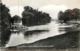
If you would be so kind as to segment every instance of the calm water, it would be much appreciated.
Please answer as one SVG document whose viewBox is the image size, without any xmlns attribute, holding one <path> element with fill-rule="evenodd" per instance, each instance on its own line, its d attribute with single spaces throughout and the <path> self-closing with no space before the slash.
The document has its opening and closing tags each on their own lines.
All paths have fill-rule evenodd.
<svg viewBox="0 0 80 51">
<path fill-rule="evenodd" d="M 9 40 L 5 46 L 6 47 L 14 46 L 22 44 L 27 43 L 27 44 L 32 43 L 39 40 L 44 39 L 58 35 L 60 35 L 64 33 L 66 33 L 66 32 L 65 28 L 69 28 L 73 27 L 73 25 L 69 25 L 57 23 L 56 21 L 52 21 L 51 23 L 45 25 L 35 26 L 27 27 L 29 28 L 28 31 L 24 32 L 18 32 L 14 33 L 12 32 Z"/>
</svg>

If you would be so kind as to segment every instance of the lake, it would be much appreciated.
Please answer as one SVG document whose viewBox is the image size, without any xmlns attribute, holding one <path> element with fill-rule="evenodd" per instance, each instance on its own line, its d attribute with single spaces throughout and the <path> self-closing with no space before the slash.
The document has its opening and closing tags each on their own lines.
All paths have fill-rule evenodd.
<svg viewBox="0 0 80 51">
<path fill-rule="evenodd" d="M 67 24 L 63 23 L 63 24 L 57 22 L 57 21 L 53 21 L 45 25 L 41 25 L 28 27 L 28 31 L 24 32 L 25 31 L 17 32 L 11 32 L 11 36 L 10 34 L 8 41 L 6 41 L 7 43 L 6 42 L 5 47 L 17 46 L 18 45 L 27 43 L 25 44 L 28 44 L 33 43 L 40 40 L 50 38 L 48 37 L 53 37 L 59 35 L 61 35 L 67 32 L 72 31 L 73 31 L 74 27 L 76 29 L 73 24 Z"/>
</svg>

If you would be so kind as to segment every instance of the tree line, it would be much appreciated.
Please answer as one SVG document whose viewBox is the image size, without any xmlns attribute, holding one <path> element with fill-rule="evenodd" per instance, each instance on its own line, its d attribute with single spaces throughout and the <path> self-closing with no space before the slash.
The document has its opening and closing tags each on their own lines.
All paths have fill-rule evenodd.
<svg viewBox="0 0 80 51">
<path fill-rule="evenodd" d="M 22 13 L 22 18 L 21 18 L 17 15 L 16 15 L 11 18 L 12 22 L 16 21 L 17 22 L 22 19 L 22 24 L 26 26 L 32 26 L 37 25 L 41 25 L 49 23 L 51 20 L 51 18 L 48 13 L 47 13 L 40 11 L 36 10 L 38 9 L 33 9 L 33 8 L 29 6 L 25 6 L 24 9 L 24 11 Z"/>
<path fill-rule="evenodd" d="M 80 9 L 76 8 L 75 9 L 71 9 L 73 10 L 69 9 L 65 10 L 64 12 L 60 11 L 58 14 L 58 20 L 60 20 L 66 22 L 72 20 L 80 20 Z"/>
</svg>

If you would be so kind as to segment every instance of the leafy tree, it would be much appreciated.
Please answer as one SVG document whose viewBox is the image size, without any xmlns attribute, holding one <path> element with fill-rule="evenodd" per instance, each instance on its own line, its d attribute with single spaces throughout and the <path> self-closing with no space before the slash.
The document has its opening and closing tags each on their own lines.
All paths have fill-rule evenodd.
<svg viewBox="0 0 80 51">
<path fill-rule="evenodd" d="M 22 14 L 22 19 L 23 25 L 30 26 L 36 25 L 40 25 L 45 24 L 50 22 L 51 18 L 49 15 L 50 14 L 44 13 L 42 12 L 32 8 L 33 7 L 26 6 L 25 5 L 24 10 Z"/>
<path fill-rule="evenodd" d="M 63 13 L 64 14 L 61 10 L 58 14 L 58 18 L 59 20 L 63 20 L 64 19 L 63 15 L 64 17 Z"/>
<path fill-rule="evenodd" d="M 0 19 L 1 22 L 0 23 L 1 28 L 0 26 L 1 32 L 0 36 L 1 34 L 1 40 L 0 44 L 2 44 L 0 46 L 5 46 L 5 45 L 9 39 L 10 34 L 10 30 L 11 22 L 10 23 L 11 19 L 10 21 L 11 17 L 9 11 L 10 11 L 6 6 L 1 3 L 0 4 L 0 14 L 1 12 Z"/>
<path fill-rule="evenodd" d="M 12 25 L 14 23 L 18 23 L 22 21 L 22 19 L 17 15 L 16 15 L 11 18 Z"/>
<path fill-rule="evenodd" d="M 75 9 L 70 10 L 72 9 L 68 9 L 64 12 L 60 11 L 58 15 L 59 15 L 58 18 L 59 20 L 63 20 L 65 22 L 72 20 L 78 20 L 80 17 L 80 9 L 75 8 Z"/>
<path fill-rule="evenodd" d="M 77 19 L 79 19 L 80 21 L 80 9 L 76 8 L 72 9 L 75 11 Z"/>
</svg>

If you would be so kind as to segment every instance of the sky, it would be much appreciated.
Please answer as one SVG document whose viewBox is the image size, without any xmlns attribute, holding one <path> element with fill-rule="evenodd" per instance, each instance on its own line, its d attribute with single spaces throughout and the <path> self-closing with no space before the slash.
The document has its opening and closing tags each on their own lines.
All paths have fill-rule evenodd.
<svg viewBox="0 0 80 51">
<path fill-rule="evenodd" d="M 80 6 L 80 0 L 2 0 L 3 5 L 4 4 L 8 7 L 9 7 L 11 15 L 11 16 L 18 15 L 21 17 L 23 16 L 21 14 L 24 9 L 23 7 L 26 6 L 30 6 L 34 8 L 35 9 L 39 9 L 37 10 L 42 11 L 50 14 L 51 18 L 56 19 L 59 11 L 62 10 L 60 11 L 65 11 L 67 9 L 80 8 L 79 4 Z"/>
</svg>

